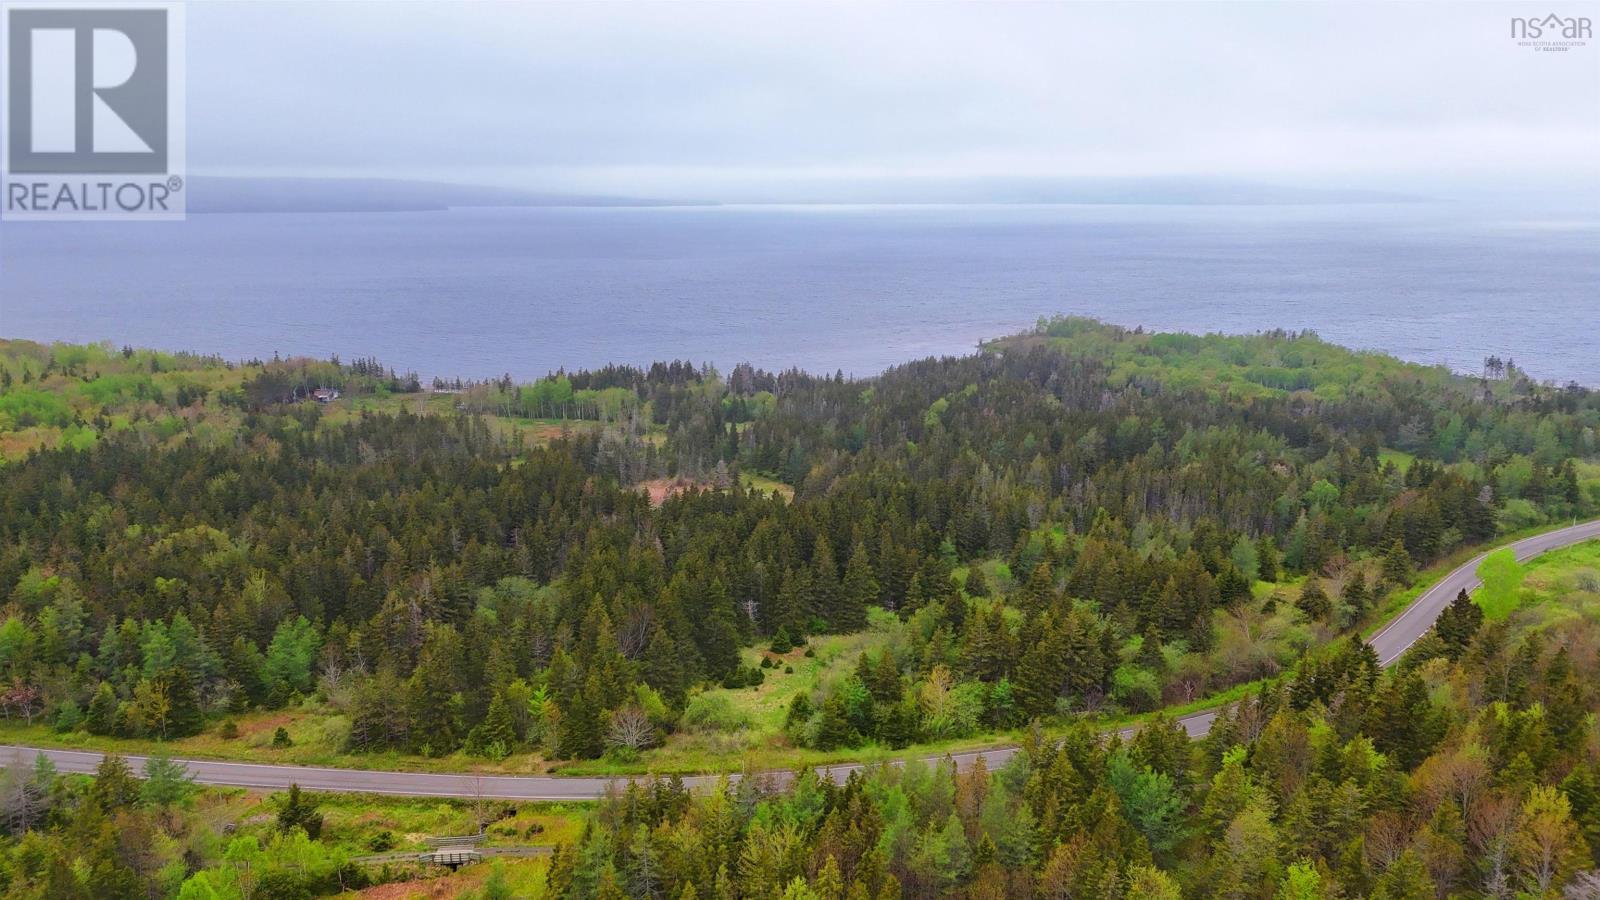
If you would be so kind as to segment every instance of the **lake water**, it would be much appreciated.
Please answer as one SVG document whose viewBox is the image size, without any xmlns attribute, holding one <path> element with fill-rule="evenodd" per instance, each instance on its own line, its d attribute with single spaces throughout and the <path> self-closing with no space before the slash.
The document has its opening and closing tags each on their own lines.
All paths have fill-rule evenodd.
<svg viewBox="0 0 1600 900">
<path fill-rule="evenodd" d="M 1600 385 L 1600 216 L 1520 218 L 1445 204 L 1332 207 L 752 207 L 589 209 L 466 209 L 423 213 L 196 215 L 181 223 L 16 223 L 0 226 L 0 336 L 213 351 L 233 359 L 288 354 L 367 356 L 430 375 L 533 377 L 554 369 L 673 359 L 866 375 L 911 358 L 969 352 L 979 340 L 1028 328 L 1040 316 L 1068 312 L 1157 329 L 1246 332 L 1275 327 L 1312 328 L 1329 340 L 1471 371 L 1491 352 L 1511 357 L 1538 377 Z"/>
</svg>

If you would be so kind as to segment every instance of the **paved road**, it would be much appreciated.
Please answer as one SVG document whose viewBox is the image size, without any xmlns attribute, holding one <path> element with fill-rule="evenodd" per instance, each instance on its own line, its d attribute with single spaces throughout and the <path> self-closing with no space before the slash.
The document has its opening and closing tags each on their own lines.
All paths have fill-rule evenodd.
<svg viewBox="0 0 1600 900">
<path fill-rule="evenodd" d="M 433 774 L 253 764 L 202 760 L 181 760 L 200 783 L 274 790 L 296 783 L 308 790 L 450 797 L 468 797 L 544 801 L 590 800 L 603 795 L 609 787 L 624 785 L 628 779 L 570 777 Z M 1479 585 L 1474 571 L 1483 558 L 1481 554 L 1445 576 L 1371 639 L 1382 665 L 1388 666 L 1429 630 L 1437 617 L 1462 588 L 1471 591 Z M 0 746 L 0 761 L 8 765 L 31 765 L 36 754 L 42 753 L 51 758 L 60 772 L 92 773 L 102 757 L 96 752 Z M 1590 539 L 1600 539 L 1599 520 L 1527 538 L 1510 545 L 1519 560 Z M 951 755 L 958 767 L 965 769 L 982 756 L 989 766 L 998 766 L 1016 752 L 1016 747 L 996 747 Z M 1177 720 L 1193 738 L 1205 735 L 1217 714 L 1214 710 L 1189 714 Z M 819 769 L 825 776 L 840 780 L 863 764 L 843 764 Z M 718 776 L 685 777 L 685 785 L 696 787 L 714 784 Z M 128 756 L 129 763 L 137 769 L 143 765 L 144 757 Z M 784 781 L 784 772 L 769 777 Z"/>
<path fill-rule="evenodd" d="M 1382 666 L 1390 666 L 1414 643 L 1426 633 L 1443 610 L 1462 589 L 1472 593 L 1481 583 L 1474 573 L 1486 554 L 1481 554 L 1454 570 L 1414 602 L 1369 641 L 1376 651 Z M 1600 520 L 1581 524 L 1527 538 L 1510 545 L 1517 559 L 1523 561 L 1545 552 L 1600 537 Z"/>
</svg>

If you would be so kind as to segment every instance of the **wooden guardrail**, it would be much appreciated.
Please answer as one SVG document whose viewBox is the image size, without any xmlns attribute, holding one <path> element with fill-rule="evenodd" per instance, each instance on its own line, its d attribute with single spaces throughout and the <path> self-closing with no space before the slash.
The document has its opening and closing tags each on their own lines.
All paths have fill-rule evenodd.
<svg viewBox="0 0 1600 900">
<path fill-rule="evenodd" d="M 486 834 L 481 833 L 469 835 L 434 837 L 426 838 L 424 842 L 429 846 L 437 849 L 471 847 L 479 846 L 486 840 Z"/>
<path fill-rule="evenodd" d="M 426 864 L 446 866 L 453 868 L 479 861 L 484 856 L 476 850 L 470 849 L 443 849 L 421 854 L 418 858 L 419 862 Z"/>
</svg>

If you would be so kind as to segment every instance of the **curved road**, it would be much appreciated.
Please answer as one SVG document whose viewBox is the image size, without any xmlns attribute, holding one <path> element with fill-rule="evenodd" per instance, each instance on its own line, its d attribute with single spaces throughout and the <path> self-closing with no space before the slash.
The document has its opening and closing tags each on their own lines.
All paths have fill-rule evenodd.
<svg viewBox="0 0 1600 900">
<path fill-rule="evenodd" d="M 273 790 L 285 789 L 293 782 L 308 790 L 450 797 L 482 797 L 513 800 L 560 801 L 588 800 L 605 795 L 608 788 L 627 784 L 628 778 L 435 774 L 257 764 L 203 760 L 180 760 L 199 783 Z M 1390 665 L 1431 628 L 1435 620 L 1461 589 L 1472 591 L 1480 584 L 1474 572 L 1485 554 L 1481 554 L 1446 575 L 1369 640 L 1384 667 Z M 97 752 L 0 746 L 0 759 L 11 765 L 30 765 L 36 753 L 48 756 L 62 773 L 92 773 L 103 756 Z M 1600 519 L 1524 539 L 1510 545 L 1518 560 L 1600 537 Z M 999 747 L 950 755 L 963 770 L 981 757 L 989 764 L 999 764 L 1016 752 L 1016 747 Z M 1215 709 L 1183 716 L 1177 720 L 1193 738 L 1205 735 L 1216 715 Z M 865 764 L 844 764 L 818 769 L 826 776 L 838 780 Z M 713 785 L 720 776 L 704 775 L 684 778 L 689 787 Z M 142 767 L 145 757 L 128 756 L 130 766 Z M 788 773 L 773 773 L 772 778 L 783 780 Z"/>
</svg>

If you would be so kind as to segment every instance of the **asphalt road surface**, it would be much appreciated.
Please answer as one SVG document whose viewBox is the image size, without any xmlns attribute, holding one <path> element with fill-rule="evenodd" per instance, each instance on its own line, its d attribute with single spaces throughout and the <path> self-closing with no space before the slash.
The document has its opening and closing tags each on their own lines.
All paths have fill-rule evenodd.
<svg viewBox="0 0 1600 900">
<path fill-rule="evenodd" d="M 593 799 L 604 795 L 609 788 L 626 786 L 627 778 L 437 774 L 257 764 L 180 759 L 199 783 L 279 791 L 295 783 L 308 790 L 450 797 L 479 797 L 514 800 L 567 801 Z M 1440 613 L 1463 588 L 1472 592 L 1480 583 L 1474 572 L 1483 554 L 1455 569 L 1422 595 L 1370 640 L 1382 665 L 1389 666 L 1430 629 Z M 92 773 L 102 758 L 99 752 L 0 746 L 0 760 L 9 765 L 32 765 L 36 754 L 45 754 L 63 773 Z M 1592 539 L 1600 539 L 1599 520 L 1527 538 L 1510 545 L 1519 560 Z M 1017 751 L 1015 747 L 996 747 L 950 755 L 959 768 L 966 769 L 982 757 L 991 768 L 1001 764 Z M 1177 720 L 1193 738 L 1206 735 L 1217 712 L 1212 710 L 1190 714 Z M 824 776 L 840 780 L 865 764 L 842 764 L 818 769 Z M 685 777 L 688 787 L 713 785 L 719 775 Z M 128 761 L 136 770 L 143 766 L 144 756 L 128 756 Z M 763 776 L 779 781 L 787 780 L 787 772 Z"/>
</svg>

